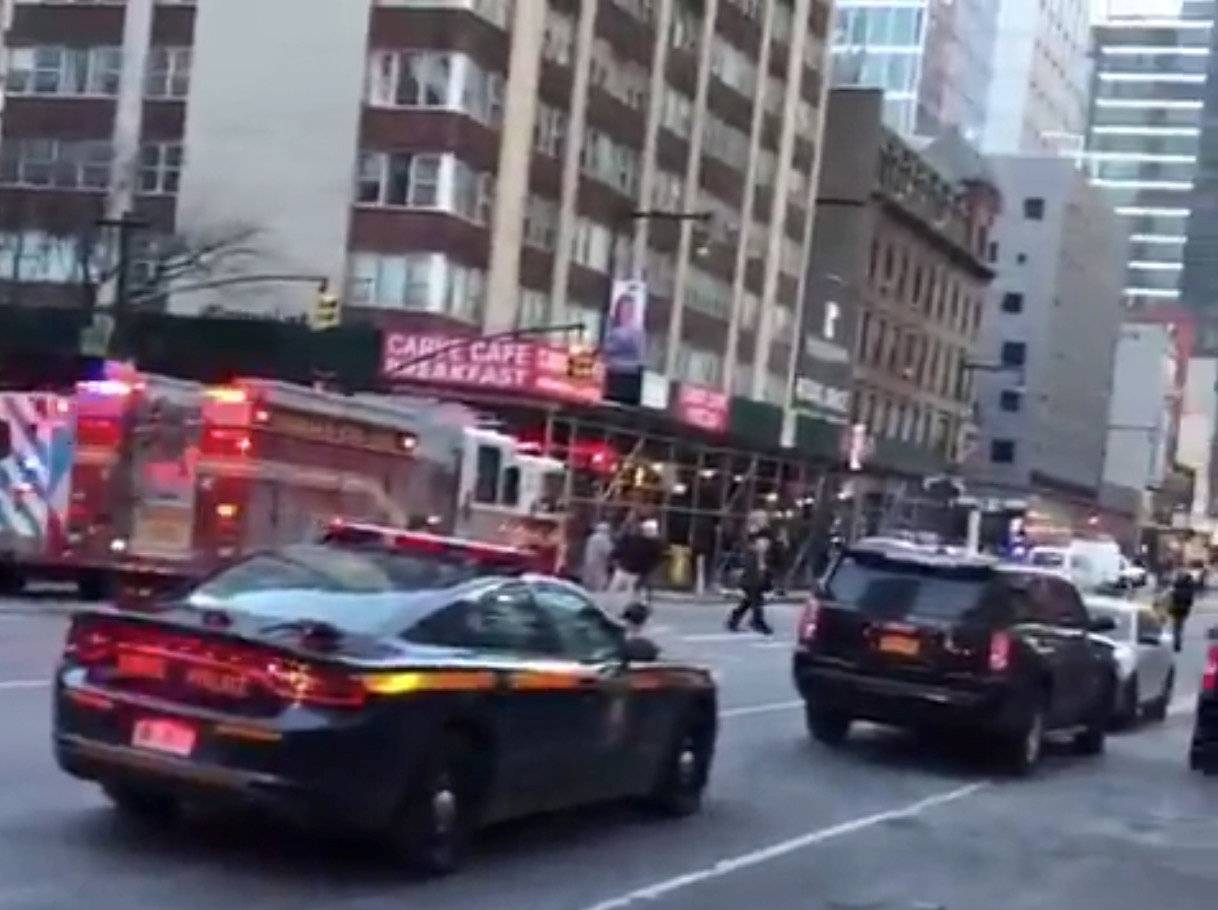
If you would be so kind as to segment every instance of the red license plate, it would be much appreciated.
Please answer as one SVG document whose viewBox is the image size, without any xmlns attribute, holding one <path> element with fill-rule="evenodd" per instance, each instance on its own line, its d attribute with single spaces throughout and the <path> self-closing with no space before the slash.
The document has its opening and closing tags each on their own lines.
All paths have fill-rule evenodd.
<svg viewBox="0 0 1218 910">
<path fill-rule="evenodd" d="M 132 743 L 135 747 L 172 755 L 179 757 L 187 757 L 192 753 L 197 739 L 197 730 L 191 725 L 178 721 L 162 719 L 139 719 L 133 727 Z"/>
</svg>

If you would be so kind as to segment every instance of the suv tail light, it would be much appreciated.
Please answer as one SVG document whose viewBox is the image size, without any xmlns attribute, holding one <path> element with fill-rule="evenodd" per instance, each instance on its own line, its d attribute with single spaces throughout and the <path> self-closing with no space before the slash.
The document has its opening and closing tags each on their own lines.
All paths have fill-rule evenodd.
<svg viewBox="0 0 1218 910">
<path fill-rule="evenodd" d="M 821 607 L 820 601 L 814 595 L 809 597 L 799 617 L 797 629 L 797 640 L 802 644 L 811 644 L 814 640 L 817 632 Z"/>
<path fill-rule="evenodd" d="M 1207 660 L 1202 680 L 1202 691 L 1212 693 L 1218 690 L 1218 645 L 1211 645 L 1208 652 Z"/>
<path fill-rule="evenodd" d="M 998 673 L 1006 671 L 1010 665 L 1011 643 L 1011 635 L 1005 631 L 997 631 L 991 635 L 988 659 L 988 664 L 990 671 Z"/>
</svg>

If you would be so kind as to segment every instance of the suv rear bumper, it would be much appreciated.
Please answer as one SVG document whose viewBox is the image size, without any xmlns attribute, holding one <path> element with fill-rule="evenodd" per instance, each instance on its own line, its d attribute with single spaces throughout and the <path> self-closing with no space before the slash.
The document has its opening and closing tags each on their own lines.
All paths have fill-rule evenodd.
<svg viewBox="0 0 1218 910">
<path fill-rule="evenodd" d="M 794 665 L 795 682 L 801 696 L 810 705 L 844 713 L 853 718 L 899 727 L 950 727 L 987 730 L 1004 734 L 1017 732 L 1028 719 L 1027 704 L 1007 681 L 956 686 L 930 684 L 825 665 L 806 654 L 797 653 Z"/>
</svg>

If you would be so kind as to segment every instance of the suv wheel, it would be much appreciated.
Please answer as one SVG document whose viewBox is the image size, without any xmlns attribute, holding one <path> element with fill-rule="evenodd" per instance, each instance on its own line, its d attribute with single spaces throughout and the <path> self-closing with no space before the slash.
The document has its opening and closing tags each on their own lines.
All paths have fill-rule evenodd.
<svg viewBox="0 0 1218 910">
<path fill-rule="evenodd" d="M 1007 765 L 1013 775 L 1022 776 L 1029 774 L 1039 763 L 1042 755 L 1044 742 L 1044 708 L 1039 704 L 1033 707 L 1023 728 L 1009 740 L 1007 747 Z"/>
<path fill-rule="evenodd" d="M 1161 722 L 1166 720 L 1172 699 L 1174 688 L 1174 668 L 1168 674 L 1162 694 L 1148 707 L 1147 715 L 1150 720 Z"/>
<path fill-rule="evenodd" d="M 1116 687 L 1116 678 L 1110 678 L 1105 687 L 1105 691 L 1094 706 L 1083 730 L 1075 735 L 1073 743 L 1076 752 L 1083 755 L 1098 755 L 1104 751 L 1107 728 L 1110 722 L 1112 711 L 1112 704 Z M 1137 703 L 1136 676 L 1133 676 L 1134 688 L 1133 692 L 1134 704 L 1132 717 L 1135 721 L 1138 715 Z"/>
<path fill-rule="evenodd" d="M 1138 679 L 1135 672 L 1120 690 L 1119 707 L 1115 719 L 1116 725 L 1122 728 L 1130 727 L 1136 724 L 1139 714 L 1139 706 L 1140 696 Z"/>
<path fill-rule="evenodd" d="M 806 722 L 808 730 L 811 736 L 818 741 L 831 746 L 841 744 L 847 737 L 851 721 L 850 716 L 843 712 L 830 709 L 818 708 L 806 703 L 805 710 Z"/>
</svg>

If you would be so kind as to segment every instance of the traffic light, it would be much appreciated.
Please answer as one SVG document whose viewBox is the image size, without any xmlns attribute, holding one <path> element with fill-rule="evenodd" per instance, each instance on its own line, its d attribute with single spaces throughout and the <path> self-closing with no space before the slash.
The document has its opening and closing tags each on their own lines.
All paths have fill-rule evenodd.
<svg viewBox="0 0 1218 910">
<path fill-rule="evenodd" d="M 321 331 L 338 327 L 341 321 L 341 304 L 338 296 L 333 293 L 324 285 L 318 292 L 314 305 L 311 322 L 313 330 Z"/>
<path fill-rule="evenodd" d="M 586 381 L 595 378 L 597 359 L 595 350 L 590 348 L 574 348 L 569 351 L 568 358 L 568 377 L 573 380 Z"/>
</svg>

